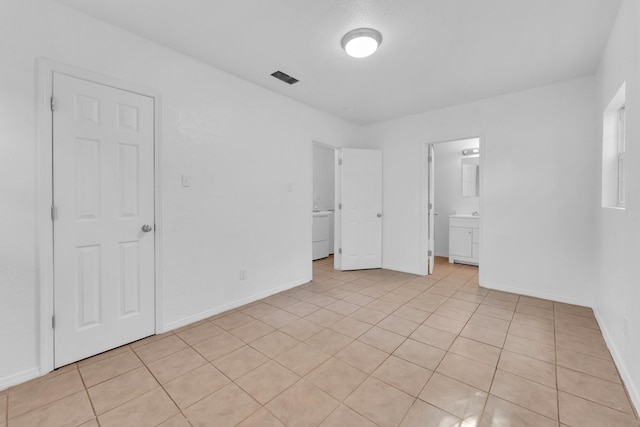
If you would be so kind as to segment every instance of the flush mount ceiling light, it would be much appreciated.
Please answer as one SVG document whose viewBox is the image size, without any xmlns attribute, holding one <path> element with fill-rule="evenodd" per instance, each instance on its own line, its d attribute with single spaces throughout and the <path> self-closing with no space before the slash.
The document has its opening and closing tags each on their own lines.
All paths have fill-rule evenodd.
<svg viewBox="0 0 640 427">
<path fill-rule="evenodd" d="M 382 41 L 382 36 L 380 32 L 374 29 L 368 28 L 360 28 L 347 32 L 342 38 L 341 45 L 348 55 L 357 58 L 363 58 L 369 56 L 375 52 Z"/>
</svg>

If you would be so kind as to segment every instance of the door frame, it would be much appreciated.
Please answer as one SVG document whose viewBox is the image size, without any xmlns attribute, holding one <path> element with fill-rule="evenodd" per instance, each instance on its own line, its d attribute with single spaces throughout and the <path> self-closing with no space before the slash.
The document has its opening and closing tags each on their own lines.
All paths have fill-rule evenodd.
<svg viewBox="0 0 640 427">
<path fill-rule="evenodd" d="M 334 269 L 340 270 L 341 266 L 341 255 L 335 248 L 340 241 L 341 237 L 340 223 L 341 215 L 341 210 L 337 208 L 341 198 L 341 176 L 338 162 L 341 156 L 341 147 L 336 146 L 315 140 L 311 140 L 311 168 L 310 166 L 311 173 L 310 179 L 311 181 L 311 199 L 310 212 L 313 213 L 314 199 L 314 147 L 317 146 L 333 150 L 334 152 Z M 310 277 L 313 279 L 313 258 L 310 252 L 311 261 L 310 268 L 311 273 Z M 313 240 L 310 236 L 310 250 L 312 251 Z M 313 215 L 311 215 L 311 225 L 313 222 Z"/>
<path fill-rule="evenodd" d="M 421 143 L 420 185 L 420 233 L 419 264 L 419 274 L 423 276 L 428 275 L 428 197 L 429 180 L 428 173 L 428 146 L 474 138 L 479 138 L 479 157 L 481 166 L 484 164 L 485 153 L 484 146 L 485 141 L 484 132 L 480 131 L 472 132 L 449 135 L 445 137 L 433 139 Z M 479 208 L 481 213 L 483 212 L 483 183 L 484 167 L 480 168 L 479 203 Z M 483 222 L 485 217 L 481 214 L 479 220 L 480 228 L 480 253 L 484 252 Z M 482 269 L 479 267 L 479 276 L 482 277 Z"/>
<path fill-rule="evenodd" d="M 52 319 L 54 308 L 54 270 L 53 222 L 51 218 L 51 208 L 53 197 L 53 120 L 50 103 L 53 91 L 53 72 L 58 73 L 146 96 L 154 99 L 154 206 L 155 228 L 154 270 L 155 282 L 155 334 L 164 332 L 163 328 L 162 261 L 163 234 L 162 219 L 162 186 L 160 168 L 162 156 L 161 131 L 161 96 L 159 92 L 144 86 L 43 58 L 38 58 L 36 64 L 37 87 L 36 94 L 37 121 L 36 158 L 36 287 L 38 292 L 36 326 L 38 332 L 38 355 L 40 376 L 54 370 L 54 332 L 52 326 Z"/>
</svg>

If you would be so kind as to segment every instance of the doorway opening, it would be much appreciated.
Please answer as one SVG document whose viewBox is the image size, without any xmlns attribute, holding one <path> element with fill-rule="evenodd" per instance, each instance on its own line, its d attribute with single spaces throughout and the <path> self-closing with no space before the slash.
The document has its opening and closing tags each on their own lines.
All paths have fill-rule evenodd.
<svg viewBox="0 0 640 427">
<path fill-rule="evenodd" d="M 333 267 L 337 270 L 356 270 L 382 268 L 382 150 L 339 148 L 313 142 L 313 155 L 312 250 L 312 260 L 325 259 L 333 253 Z"/>
<path fill-rule="evenodd" d="M 425 224 L 423 236 L 425 252 L 422 257 L 424 263 L 422 270 L 424 274 L 432 274 L 437 277 L 446 275 L 454 263 L 479 266 L 480 262 L 481 186 L 481 160 L 480 137 L 470 137 L 425 144 L 425 179 L 423 186 L 426 216 L 423 220 Z"/>
<path fill-rule="evenodd" d="M 320 260 L 333 268 L 333 255 L 335 251 L 336 195 L 336 179 L 337 147 L 314 141 L 312 145 L 312 186 L 313 190 L 312 213 L 312 262 Z"/>
</svg>

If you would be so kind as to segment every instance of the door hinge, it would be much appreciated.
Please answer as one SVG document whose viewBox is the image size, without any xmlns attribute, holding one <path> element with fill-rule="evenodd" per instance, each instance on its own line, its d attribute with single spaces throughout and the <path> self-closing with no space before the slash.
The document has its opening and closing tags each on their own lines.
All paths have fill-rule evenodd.
<svg viewBox="0 0 640 427">
<path fill-rule="evenodd" d="M 433 209 L 433 204 L 431 203 L 428 204 L 428 209 L 431 210 Z"/>
<path fill-rule="evenodd" d="M 52 329 L 55 329 L 56 325 L 56 317 L 55 315 L 56 314 L 52 315 Z"/>
<path fill-rule="evenodd" d="M 54 221 L 56 220 L 57 216 L 57 209 L 53 204 L 51 207 L 51 220 Z"/>
<path fill-rule="evenodd" d="M 428 252 L 428 256 L 432 256 L 432 252 L 430 249 Z"/>
<path fill-rule="evenodd" d="M 342 165 L 343 164 L 343 160 L 341 159 L 339 159 L 338 162 L 339 165 Z"/>
<path fill-rule="evenodd" d="M 338 251 L 339 254 L 342 254 L 342 248 L 339 248 Z"/>
<path fill-rule="evenodd" d="M 55 111 L 55 99 L 54 97 L 50 97 L 50 107 L 51 111 Z"/>
<path fill-rule="evenodd" d="M 339 203 L 338 207 L 341 211 L 342 207 L 342 203 Z"/>
</svg>

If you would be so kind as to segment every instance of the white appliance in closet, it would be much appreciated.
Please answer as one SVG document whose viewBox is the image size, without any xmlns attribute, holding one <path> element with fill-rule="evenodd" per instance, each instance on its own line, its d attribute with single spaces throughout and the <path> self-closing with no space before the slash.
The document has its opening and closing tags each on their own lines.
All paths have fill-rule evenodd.
<svg viewBox="0 0 640 427">
<path fill-rule="evenodd" d="M 312 252 L 313 260 L 324 258 L 333 253 L 333 244 L 334 215 L 334 211 L 319 211 L 313 212 L 312 239 Z"/>
</svg>

